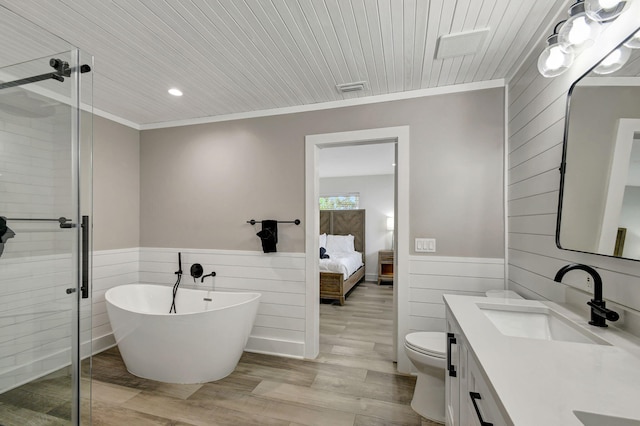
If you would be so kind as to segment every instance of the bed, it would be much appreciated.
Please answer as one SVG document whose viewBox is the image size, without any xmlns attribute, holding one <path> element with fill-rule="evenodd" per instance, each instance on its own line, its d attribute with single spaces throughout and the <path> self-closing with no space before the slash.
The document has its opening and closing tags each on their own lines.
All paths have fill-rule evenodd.
<svg viewBox="0 0 640 426">
<path fill-rule="evenodd" d="M 343 306 L 347 295 L 358 283 L 364 279 L 365 269 L 364 261 L 365 257 L 365 210 L 320 210 L 320 234 L 327 234 L 327 238 L 331 240 L 330 236 L 353 236 L 353 250 L 328 251 L 330 259 L 337 260 L 349 264 L 339 266 L 334 262 L 326 261 L 320 258 L 320 299 L 327 299 L 336 300 Z M 333 239 L 342 244 L 346 239 Z"/>
</svg>

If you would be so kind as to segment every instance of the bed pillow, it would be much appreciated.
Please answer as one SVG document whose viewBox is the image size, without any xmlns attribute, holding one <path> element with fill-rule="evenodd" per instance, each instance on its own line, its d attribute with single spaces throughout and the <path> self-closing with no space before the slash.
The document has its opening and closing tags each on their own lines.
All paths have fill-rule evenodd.
<svg viewBox="0 0 640 426">
<path fill-rule="evenodd" d="M 319 235 L 319 247 L 326 248 L 327 240 L 327 234 L 325 233 Z"/>
<path fill-rule="evenodd" d="M 348 235 L 327 235 L 327 243 L 326 248 L 328 253 L 349 252 L 355 252 L 354 243 L 354 236 L 350 234 Z"/>
</svg>

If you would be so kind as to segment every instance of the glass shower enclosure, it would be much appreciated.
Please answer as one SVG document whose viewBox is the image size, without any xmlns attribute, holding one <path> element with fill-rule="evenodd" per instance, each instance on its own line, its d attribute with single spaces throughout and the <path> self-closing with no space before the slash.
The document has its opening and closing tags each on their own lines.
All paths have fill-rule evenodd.
<svg viewBox="0 0 640 426">
<path fill-rule="evenodd" d="M 0 425 L 55 424 L 90 424 L 91 303 L 91 228 L 92 202 L 91 198 L 92 106 L 92 57 L 76 49 L 72 49 L 0 68 Z"/>
</svg>

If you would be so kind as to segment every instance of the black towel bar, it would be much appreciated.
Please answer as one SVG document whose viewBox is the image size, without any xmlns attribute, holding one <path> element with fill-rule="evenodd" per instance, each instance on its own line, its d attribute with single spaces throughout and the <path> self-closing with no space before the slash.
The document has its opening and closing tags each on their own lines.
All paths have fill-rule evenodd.
<svg viewBox="0 0 640 426">
<path fill-rule="evenodd" d="M 298 219 L 294 219 L 296 220 L 288 221 L 277 221 L 277 223 L 292 223 L 296 225 L 300 225 L 301 221 Z M 259 220 L 252 219 L 245 222 L 255 226 L 256 223 L 262 222 L 263 221 Z"/>
<path fill-rule="evenodd" d="M 5 221 L 24 221 L 47 222 L 58 222 L 61 228 L 70 228 L 75 225 L 67 223 L 72 220 L 64 217 L 56 218 L 57 219 L 51 218 L 9 218 L 1 216 Z"/>
</svg>

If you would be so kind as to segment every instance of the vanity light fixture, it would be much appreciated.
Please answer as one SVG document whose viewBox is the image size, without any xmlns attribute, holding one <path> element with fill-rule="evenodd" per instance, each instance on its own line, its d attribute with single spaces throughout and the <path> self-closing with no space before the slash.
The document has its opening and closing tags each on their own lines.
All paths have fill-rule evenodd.
<svg viewBox="0 0 640 426">
<path fill-rule="evenodd" d="M 538 71 L 545 77 L 554 77 L 563 73 L 571 66 L 576 55 L 586 48 L 594 44 L 602 29 L 602 25 L 611 22 L 627 9 L 627 5 L 634 0 L 578 0 L 569 8 L 569 18 L 565 21 L 561 21 L 555 26 L 553 34 L 548 37 L 548 45 L 541 53 L 538 59 Z M 611 73 L 623 66 L 628 57 L 624 50 L 612 56 L 609 67 L 603 67 L 604 73 Z M 636 36 L 624 45 L 634 48 L 640 48 L 640 30 Z M 613 69 L 618 63 L 622 60 L 618 68 Z"/>
<path fill-rule="evenodd" d="M 180 90 L 176 88 L 170 88 L 168 91 L 168 93 L 174 96 L 178 97 L 183 95 L 183 92 Z"/>
<path fill-rule="evenodd" d="M 619 47 L 612 52 L 605 58 L 601 61 L 599 65 L 593 69 L 594 73 L 603 75 L 604 74 L 610 74 L 622 68 L 629 58 L 631 53 L 631 49 L 623 45 Z"/>
<path fill-rule="evenodd" d="M 556 27 L 553 34 L 547 38 L 548 45 L 540 55 L 537 64 L 539 72 L 545 77 L 554 77 L 563 73 L 572 65 L 574 58 L 574 53 L 571 51 L 566 51 L 559 45 L 558 38 L 557 28 L 565 22 L 560 22 Z"/>
<path fill-rule="evenodd" d="M 620 14 L 624 12 L 625 8 L 630 2 L 631 0 L 622 1 L 620 0 L 584 0 L 584 4 L 585 12 L 590 19 L 600 22 L 607 22 L 617 18 Z"/>
</svg>

